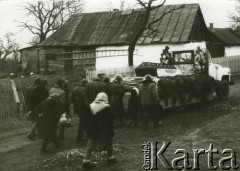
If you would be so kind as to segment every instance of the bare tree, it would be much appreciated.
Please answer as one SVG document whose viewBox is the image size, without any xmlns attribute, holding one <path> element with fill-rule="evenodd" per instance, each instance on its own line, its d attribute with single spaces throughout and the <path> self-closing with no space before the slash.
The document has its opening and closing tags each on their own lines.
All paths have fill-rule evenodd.
<svg viewBox="0 0 240 171">
<path fill-rule="evenodd" d="M 228 17 L 229 18 L 231 23 L 232 23 L 231 26 L 233 29 L 236 29 L 240 27 L 240 1 L 238 1 L 240 0 L 236 1 L 235 11 L 233 12 L 229 12 Z"/>
<path fill-rule="evenodd" d="M 39 36 L 35 36 L 30 40 L 29 44 L 32 46 L 35 46 L 39 44 L 40 40 Z"/>
<path fill-rule="evenodd" d="M 19 44 L 17 43 L 16 42 L 13 37 L 14 37 L 14 34 L 9 32 L 7 33 L 2 37 L 4 38 L 0 38 L 0 60 L 5 60 L 8 55 L 13 54 L 14 59 L 15 57 L 19 55 L 18 54 Z"/>
<path fill-rule="evenodd" d="M 145 14 L 143 19 L 143 23 L 142 23 L 140 28 L 138 29 L 136 34 L 132 41 L 130 43 L 128 49 L 128 53 L 129 65 L 132 66 L 133 66 L 133 56 L 135 48 L 136 45 L 138 40 L 144 32 L 146 30 L 150 30 L 147 34 L 149 35 L 147 36 L 152 36 L 157 31 L 153 26 L 162 19 L 165 15 L 181 8 L 185 5 L 181 5 L 180 7 L 174 8 L 176 7 L 171 8 L 163 13 L 162 15 L 155 19 L 151 21 L 149 21 L 149 19 L 151 11 L 164 5 L 166 1 L 167 0 L 162 0 L 161 3 L 157 4 L 158 5 L 153 5 L 154 2 L 159 0 L 136 0 L 139 5 L 145 9 Z"/>
<path fill-rule="evenodd" d="M 26 2 L 22 8 L 26 11 L 26 17 L 29 19 L 26 21 L 16 21 L 21 24 L 19 26 L 23 29 L 27 29 L 33 34 L 38 36 L 39 38 L 39 43 L 40 43 L 45 40 L 49 33 L 51 33 L 55 31 L 64 24 L 64 22 L 70 18 L 73 14 L 79 13 L 83 11 L 84 4 L 84 0 L 52 0 L 48 1 L 40 0 L 36 0 L 38 1 L 30 2 Z"/>
</svg>

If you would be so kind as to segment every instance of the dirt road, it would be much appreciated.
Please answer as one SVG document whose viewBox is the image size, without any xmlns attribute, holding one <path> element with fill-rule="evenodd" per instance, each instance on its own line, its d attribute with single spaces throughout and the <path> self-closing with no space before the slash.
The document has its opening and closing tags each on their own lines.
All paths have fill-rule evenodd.
<svg viewBox="0 0 240 171">
<path fill-rule="evenodd" d="M 107 167 L 104 160 L 100 160 L 100 164 L 95 170 L 142 170 L 143 159 L 142 144 L 148 141 L 158 141 L 161 145 L 163 141 L 165 142 L 171 142 L 171 146 L 166 152 L 166 158 L 169 159 L 176 157 L 175 150 L 181 148 L 190 151 L 194 148 L 199 148 L 208 149 L 211 142 L 219 150 L 230 148 L 236 152 L 237 160 L 237 164 L 239 164 L 240 158 L 240 114 L 240 80 L 239 77 L 235 79 L 235 85 L 231 86 L 229 99 L 225 101 L 215 101 L 211 102 L 206 105 L 196 105 L 168 111 L 162 114 L 161 121 L 161 125 L 156 129 L 144 130 L 141 128 L 120 128 L 115 130 L 114 149 L 115 155 L 118 159 L 118 163 L 112 167 Z M 33 142 L 26 139 L 26 133 L 30 126 L 28 122 L 24 121 L 11 123 L 4 123 L 0 126 L 6 129 L 1 129 L 0 142 L 0 171 L 50 170 L 80 170 L 82 155 L 86 142 L 76 143 L 75 139 L 77 128 L 77 117 L 73 121 L 73 127 L 66 129 L 66 140 L 63 141 L 63 146 L 58 150 L 54 150 L 50 155 L 40 155 L 41 140 L 37 140 Z M 206 158 L 203 157 L 199 167 L 203 170 L 208 170 Z M 218 155 L 213 161 L 217 164 L 222 155 Z M 159 170 L 167 170 L 159 163 Z M 6 128 L 8 124 L 11 128 Z"/>
</svg>

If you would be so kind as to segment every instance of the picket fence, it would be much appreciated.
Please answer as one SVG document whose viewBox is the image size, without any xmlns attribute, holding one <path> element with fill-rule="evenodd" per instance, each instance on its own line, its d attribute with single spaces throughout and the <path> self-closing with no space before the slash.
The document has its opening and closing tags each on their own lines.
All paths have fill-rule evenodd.
<svg viewBox="0 0 240 171">
<path fill-rule="evenodd" d="M 32 86 L 34 81 L 36 77 L 39 77 L 46 80 L 48 82 L 47 87 L 49 89 L 53 87 L 59 78 L 63 79 L 68 80 L 69 89 L 70 91 L 79 83 L 81 79 L 85 78 L 85 72 L 78 72 L 80 73 L 75 73 L 71 75 L 54 75 L 42 76 L 28 77 L 9 79 L 10 78 L 4 79 L 0 79 L 0 120 L 9 120 L 17 118 L 26 118 L 26 110 L 25 97 L 27 89 L 31 86 Z"/>
<path fill-rule="evenodd" d="M 234 56 L 224 57 L 214 58 L 212 59 L 213 63 L 218 64 L 224 67 L 229 67 L 231 69 L 231 73 L 234 74 L 236 74 L 240 72 L 240 55 L 236 56 Z"/>
</svg>

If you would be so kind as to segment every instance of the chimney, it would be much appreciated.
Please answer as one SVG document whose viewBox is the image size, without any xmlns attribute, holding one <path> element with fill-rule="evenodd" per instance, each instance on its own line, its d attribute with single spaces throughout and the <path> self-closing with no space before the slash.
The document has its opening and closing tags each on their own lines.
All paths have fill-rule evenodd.
<svg viewBox="0 0 240 171">
<path fill-rule="evenodd" d="M 213 23 L 210 23 L 210 31 L 213 32 L 214 32 L 214 30 Z"/>
<path fill-rule="evenodd" d="M 119 9 L 113 9 L 114 12 L 119 12 Z"/>
</svg>

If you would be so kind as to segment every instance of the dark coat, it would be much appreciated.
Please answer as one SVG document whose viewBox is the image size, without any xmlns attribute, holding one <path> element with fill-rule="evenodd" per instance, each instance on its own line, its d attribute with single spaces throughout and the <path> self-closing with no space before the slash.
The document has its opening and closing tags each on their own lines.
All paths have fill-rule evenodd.
<svg viewBox="0 0 240 171">
<path fill-rule="evenodd" d="M 160 104 L 159 98 L 156 85 L 155 82 L 151 81 L 143 81 L 141 85 L 140 84 L 139 95 L 139 100 L 141 104 L 141 106 L 146 107 L 155 106 Z"/>
<path fill-rule="evenodd" d="M 113 83 L 109 85 L 108 91 L 110 103 L 116 103 L 114 102 L 121 100 L 125 93 L 125 89 L 123 85 L 120 85 L 122 84 L 118 81 L 114 81 Z"/>
<path fill-rule="evenodd" d="M 90 139 L 99 140 L 104 140 L 112 138 L 114 136 L 113 125 L 114 120 L 114 116 L 111 110 L 111 107 L 108 107 L 103 110 L 95 115 L 91 114 L 90 120 L 87 126 L 86 133 L 87 131 L 87 135 Z"/>
<path fill-rule="evenodd" d="M 85 113 L 86 113 L 86 111 L 89 106 L 89 102 L 86 95 L 86 91 L 84 86 L 79 85 L 75 87 L 72 91 L 71 100 L 74 106 L 74 110 L 75 114 L 81 115 Z"/>
<path fill-rule="evenodd" d="M 131 95 L 128 102 L 128 113 L 130 117 L 131 115 L 131 120 L 135 121 L 135 120 L 139 119 L 140 111 L 139 105 L 140 107 L 140 105 L 137 93 L 133 90 L 131 91 Z"/>
<path fill-rule="evenodd" d="M 86 84 L 86 93 L 89 103 L 93 102 L 95 99 L 98 93 L 103 92 L 104 92 L 105 84 L 99 80 L 97 79 L 94 81 L 90 82 Z"/>
<path fill-rule="evenodd" d="M 47 100 L 42 101 L 39 108 L 41 113 L 43 114 L 40 118 L 39 124 L 40 126 L 41 136 L 42 134 L 43 139 L 51 139 L 57 136 L 57 126 L 60 118 L 61 112 L 61 106 L 58 100 L 50 98 L 45 99 Z"/>
<path fill-rule="evenodd" d="M 30 87 L 29 87 L 26 92 L 25 98 L 26 108 L 27 106 L 27 111 L 31 111 L 35 108 L 34 107 L 32 99 L 32 96 L 33 92 L 37 87 L 38 86 L 34 85 Z"/>
<path fill-rule="evenodd" d="M 41 102 L 46 99 L 49 95 L 48 89 L 44 86 L 35 86 L 32 88 L 30 88 L 28 93 L 27 94 L 27 101 L 30 101 L 29 105 L 29 109 L 33 112 L 33 120 L 39 119 L 38 118 L 39 109 L 38 108 Z"/>
</svg>

